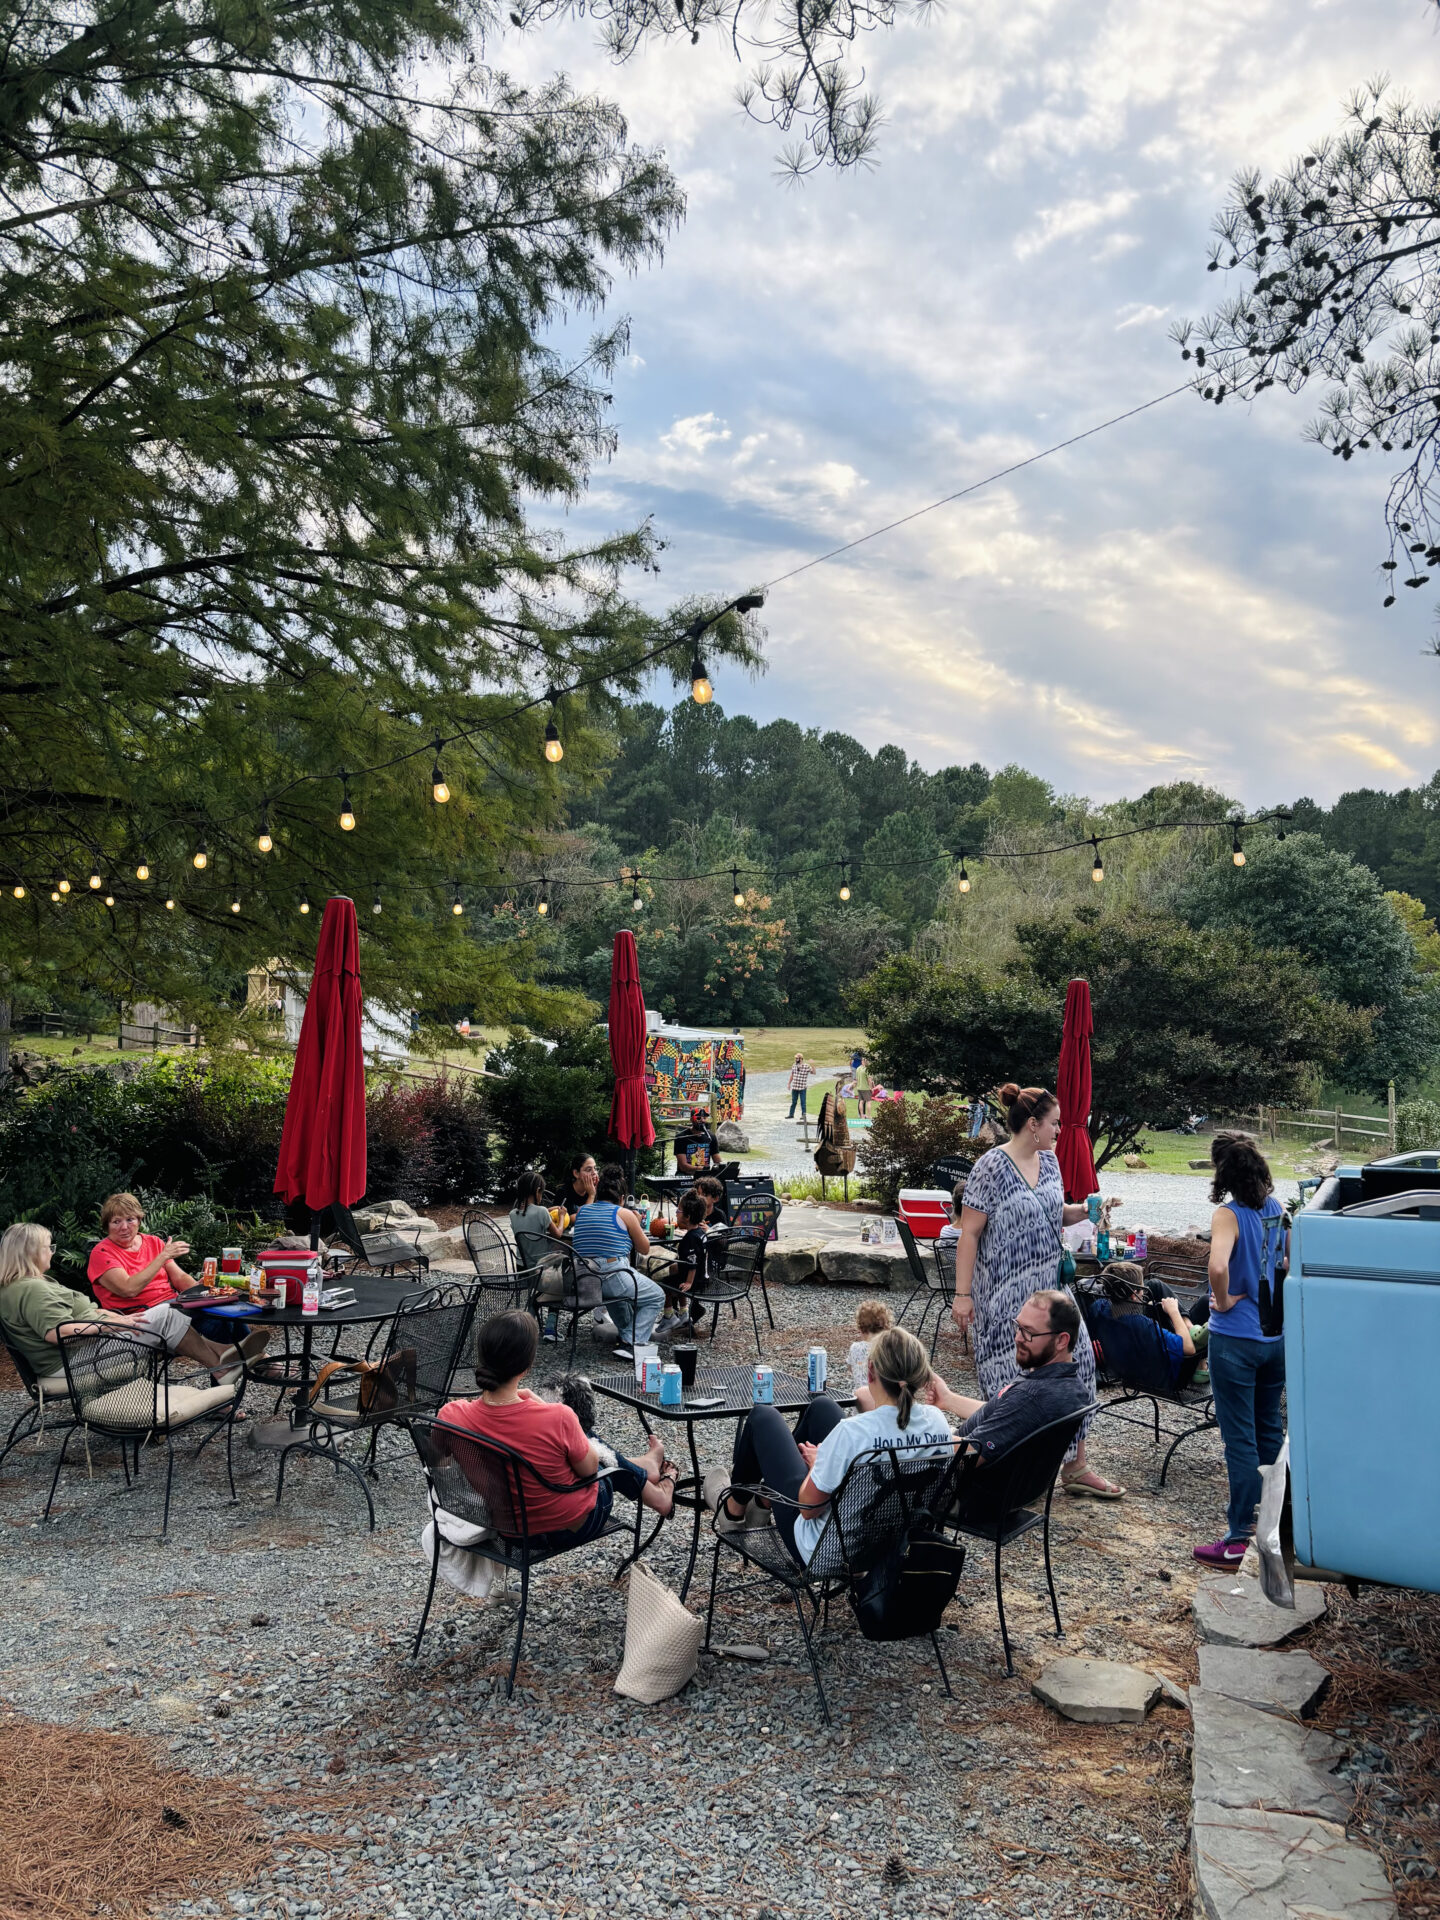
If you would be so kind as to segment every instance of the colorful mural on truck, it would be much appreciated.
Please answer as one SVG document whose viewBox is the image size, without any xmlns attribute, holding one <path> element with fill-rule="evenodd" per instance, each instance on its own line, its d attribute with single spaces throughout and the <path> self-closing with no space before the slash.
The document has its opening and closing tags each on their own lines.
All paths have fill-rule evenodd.
<svg viewBox="0 0 1440 1920">
<path fill-rule="evenodd" d="M 646 1037 L 647 1085 L 653 1106 L 671 1108 L 707 1106 L 712 1126 L 724 1120 L 739 1120 L 743 1113 L 745 1084 L 744 1043 L 740 1035 L 711 1034 L 692 1029 L 654 1030 Z"/>
</svg>

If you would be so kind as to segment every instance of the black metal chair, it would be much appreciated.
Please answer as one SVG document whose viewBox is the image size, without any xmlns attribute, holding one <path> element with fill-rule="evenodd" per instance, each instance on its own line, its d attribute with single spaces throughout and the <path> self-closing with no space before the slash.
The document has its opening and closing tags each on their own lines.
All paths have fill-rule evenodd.
<svg viewBox="0 0 1440 1920">
<path fill-rule="evenodd" d="M 1200 1360 L 1186 1360 L 1176 1377 L 1161 1324 L 1144 1311 L 1121 1315 L 1100 1310 L 1102 1300 L 1097 1281 L 1077 1281 L 1072 1288 L 1095 1350 L 1097 1387 L 1111 1391 L 1112 1397 L 1101 1402 L 1099 1411 L 1125 1422 L 1150 1428 L 1157 1447 L 1163 1438 L 1170 1440 L 1157 1483 L 1164 1488 L 1170 1463 L 1181 1446 L 1201 1433 L 1219 1429 L 1210 1389 L 1191 1384 Z M 1177 1426 L 1161 1424 L 1161 1404 L 1189 1417 Z M 1148 1417 L 1131 1410 L 1148 1401 L 1152 1412 Z"/>
<path fill-rule="evenodd" d="M 543 1276 L 539 1266 L 529 1267 L 521 1262 L 518 1251 L 483 1209 L 471 1209 L 463 1216 L 461 1229 L 474 1269 L 479 1293 L 478 1316 L 482 1321 L 494 1312 L 531 1307 Z"/>
<path fill-rule="evenodd" d="M 964 1183 L 973 1167 L 975 1155 L 948 1155 L 940 1157 L 932 1166 L 928 1176 L 930 1186 L 934 1189 L 947 1191 L 953 1194 L 955 1187 Z"/>
<path fill-rule="evenodd" d="M 766 1255 L 769 1244 L 777 1237 L 780 1203 L 773 1190 L 765 1191 L 750 1185 L 749 1190 L 737 1194 L 734 1190 L 743 1183 L 727 1182 L 731 1198 L 731 1245 L 744 1241 L 754 1241 L 760 1250 L 756 1270 L 769 1326 L 773 1331 L 775 1324 L 769 1299 L 765 1270 Z"/>
<path fill-rule="evenodd" d="M 48 1518 L 73 1434 L 97 1432 L 119 1442 L 127 1486 L 133 1472 L 138 1475 L 142 1443 L 165 1437 L 166 1465 L 162 1539 L 168 1529 L 176 1434 L 198 1424 L 209 1427 L 196 1455 L 223 1430 L 226 1440 L 226 1462 L 232 1502 L 237 1498 L 233 1476 L 233 1423 L 248 1377 L 245 1367 L 237 1367 L 237 1377 L 221 1385 L 198 1386 L 171 1375 L 165 1345 L 146 1329 L 107 1326 L 101 1331 L 58 1335 L 57 1339 L 74 1411 L 73 1423 L 65 1433 L 43 1516 Z"/>
<path fill-rule="evenodd" d="M 404 1423 L 419 1413 L 437 1414 L 454 1396 L 454 1379 L 465 1355 L 480 1297 L 474 1284 L 456 1281 L 437 1286 L 399 1307 L 390 1322 L 378 1365 L 383 1372 L 394 1361 L 393 1373 L 398 1379 L 397 1405 L 361 1407 L 362 1375 L 352 1374 L 323 1400 L 313 1400 L 300 1412 L 308 1430 L 281 1450 L 275 1498 L 277 1506 L 282 1498 L 286 1466 L 291 1454 L 299 1450 L 345 1468 L 355 1479 L 365 1497 L 372 1532 L 375 1524 L 374 1504 L 365 1476 L 373 1473 L 380 1433 L 385 1426 Z M 340 1438 L 360 1431 L 370 1435 L 363 1471 L 340 1450 Z"/>
<path fill-rule="evenodd" d="M 791 1554 L 778 1527 L 766 1525 L 716 1533 L 704 1647 L 711 1647 L 716 1601 L 720 1594 L 743 1591 L 757 1583 L 742 1576 L 723 1590 L 718 1583 L 722 1550 L 758 1576 L 783 1586 L 793 1600 L 825 1724 L 831 1723 L 814 1640 L 815 1625 L 827 1625 L 830 1601 L 878 1564 L 910 1527 L 928 1518 L 943 1527 L 960 1459 L 952 1449 L 907 1453 L 883 1445 L 859 1455 L 851 1464 L 826 1511 L 826 1523 L 808 1563 L 803 1564 Z M 952 1690 L 936 1633 L 929 1635 L 947 1695 Z M 760 1489 L 772 1506 L 796 1505 L 769 1488 Z"/>
<path fill-rule="evenodd" d="M 749 1307 L 758 1356 L 763 1350 L 753 1296 L 753 1286 L 757 1275 L 762 1243 L 752 1239 L 737 1240 L 732 1238 L 719 1265 L 707 1264 L 703 1278 L 698 1278 L 687 1297 L 689 1301 L 706 1306 L 710 1311 L 710 1345 L 712 1352 L 719 1333 L 721 1306 L 731 1306 L 732 1317 L 738 1317 L 738 1304 L 743 1301 Z"/>
<path fill-rule="evenodd" d="M 942 1518 L 946 1528 L 993 1545 L 995 1594 L 1008 1678 L 1015 1673 L 1004 1610 L 1002 1580 L 1002 1549 L 1037 1528 L 1042 1529 L 1046 1579 L 1058 1638 L 1064 1637 L 1051 1561 L 1050 1519 L 1054 1485 L 1063 1461 L 1088 1415 L 1095 1411 L 1094 1403 L 1039 1428 L 994 1461 L 967 1450 L 954 1489 L 954 1503 Z M 1034 1511 L 1034 1503 L 1044 1498 L 1043 1512 Z"/>
<path fill-rule="evenodd" d="M 38 1374 L 23 1352 L 0 1329 L 0 1343 L 14 1366 L 29 1403 L 16 1418 L 0 1451 L 0 1466 L 12 1450 L 26 1439 L 45 1430 L 48 1423 L 57 1434 L 74 1425 L 73 1405 L 61 1355 L 56 1347 L 54 1369 L 43 1376 Z"/>
<path fill-rule="evenodd" d="M 902 1324 L 915 1298 L 924 1296 L 915 1335 L 922 1340 L 925 1323 L 932 1309 L 936 1315 L 930 1350 L 932 1359 L 938 1343 L 939 1332 L 953 1301 L 955 1278 L 955 1240 L 930 1242 L 931 1261 L 926 1263 L 910 1225 L 900 1217 L 896 1219 L 897 1232 L 906 1254 L 913 1287 L 897 1317 L 897 1323 Z"/>
<path fill-rule="evenodd" d="M 429 1257 L 419 1249 L 420 1230 L 367 1235 L 361 1233 L 349 1209 L 333 1202 L 329 1211 L 336 1232 L 350 1254 L 339 1270 L 354 1271 L 362 1268 L 391 1277 L 399 1270 L 427 1276 L 430 1267 Z"/>
<path fill-rule="evenodd" d="M 519 1571 L 521 1590 L 516 1632 L 506 1687 L 507 1698 L 512 1697 L 525 1628 L 531 1571 L 577 1550 L 577 1546 L 549 1547 L 531 1537 L 528 1506 L 539 1492 L 568 1493 L 595 1486 L 613 1470 L 604 1470 L 592 1479 L 561 1484 L 550 1480 L 515 1450 L 502 1443 L 438 1420 L 410 1419 L 407 1423 L 425 1475 L 433 1530 L 431 1573 L 426 1597 L 410 1658 L 418 1658 L 436 1589 L 442 1540 L 438 1511 L 489 1531 L 486 1539 L 467 1550 L 499 1567 Z M 621 1568 L 639 1555 L 643 1507 L 637 1500 L 633 1523 L 611 1517 L 586 1545 L 614 1536 L 633 1535 L 633 1546 Z"/>
<path fill-rule="evenodd" d="M 585 1314 L 614 1303 L 606 1300 L 602 1290 L 606 1283 L 612 1281 L 616 1269 L 604 1267 L 576 1253 L 568 1243 L 557 1239 L 561 1289 L 559 1298 L 535 1302 L 542 1313 L 554 1310 L 561 1316 L 569 1316 L 569 1359 L 573 1366 L 576 1353 L 579 1327 Z M 633 1335 L 634 1317 L 638 1307 L 638 1273 L 630 1267 L 630 1298 Z"/>
</svg>

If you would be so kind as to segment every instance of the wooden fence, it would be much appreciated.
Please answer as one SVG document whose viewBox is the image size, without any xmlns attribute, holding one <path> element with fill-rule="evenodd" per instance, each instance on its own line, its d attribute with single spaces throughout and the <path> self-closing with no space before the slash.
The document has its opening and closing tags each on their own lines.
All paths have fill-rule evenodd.
<svg viewBox="0 0 1440 1920">
<path fill-rule="evenodd" d="M 1388 1091 L 1388 1110 L 1386 1116 L 1349 1114 L 1339 1108 L 1291 1110 L 1265 1106 L 1238 1116 L 1243 1125 L 1252 1126 L 1255 1133 L 1275 1141 L 1281 1133 L 1314 1136 L 1309 1143 L 1317 1148 L 1332 1146 L 1336 1152 L 1343 1152 L 1347 1141 L 1374 1154 L 1393 1153 L 1397 1150 L 1395 1089 L 1392 1082 Z"/>
</svg>

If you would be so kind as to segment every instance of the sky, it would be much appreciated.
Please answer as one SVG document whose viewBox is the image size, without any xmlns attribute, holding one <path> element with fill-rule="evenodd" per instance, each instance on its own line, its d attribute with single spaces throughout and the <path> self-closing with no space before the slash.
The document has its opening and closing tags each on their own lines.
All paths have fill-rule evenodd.
<svg viewBox="0 0 1440 1920">
<path fill-rule="evenodd" d="M 621 104 L 636 143 L 663 146 L 688 198 L 688 216 L 658 264 L 617 282 L 610 312 L 630 315 L 632 354 L 614 384 L 619 450 L 567 521 L 581 538 L 650 516 L 668 545 L 660 576 L 634 588 L 656 612 L 692 593 L 729 597 L 1178 385 L 1184 371 L 1168 327 L 1215 299 L 1224 277 L 1204 272 L 1210 223 L 1237 168 L 1278 169 L 1340 123 L 1349 91 L 1381 72 L 1423 99 L 1440 94 L 1440 39 L 1421 0 L 950 0 L 927 21 L 868 37 L 860 55 L 887 114 L 873 168 L 788 183 L 777 174 L 778 137 L 736 106 L 737 69 L 722 46 L 677 39 L 616 67 L 586 22 L 501 39 L 490 57 L 520 79 L 557 71 Z M 1208 406 L 1187 394 L 772 590 L 764 612 L 766 672 L 716 671 L 716 698 L 726 710 L 849 732 L 870 748 L 896 741 L 924 766 L 1021 763 L 1066 792 L 1102 802 L 1180 777 L 1208 781 L 1249 806 L 1427 780 L 1440 764 L 1440 663 L 1426 653 L 1434 611 L 1424 592 L 1381 610 L 1385 470 L 1376 458 L 1334 463 L 1302 437 L 1316 399 L 1271 390 L 1253 408 Z"/>
</svg>

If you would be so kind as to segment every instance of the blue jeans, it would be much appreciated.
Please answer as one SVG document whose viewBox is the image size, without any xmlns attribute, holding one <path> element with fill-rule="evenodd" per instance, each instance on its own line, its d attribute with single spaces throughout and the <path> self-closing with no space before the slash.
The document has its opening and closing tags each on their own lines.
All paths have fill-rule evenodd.
<svg viewBox="0 0 1440 1920">
<path fill-rule="evenodd" d="M 530 1535 L 531 1551 L 559 1552 L 588 1542 L 602 1533 L 611 1515 L 614 1494 L 617 1490 L 632 1500 L 639 1501 L 643 1496 L 648 1479 L 642 1466 L 617 1453 L 617 1469 L 597 1482 L 595 1504 L 587 1518 L 572 1529 Z"/>
<path fill-rule="evenodd" d="M 1256 1510 L 1263 1490 L 1259 1466 L 1274 1464 L 1285 1434 L 1281 1403 L 1285 1379 L 1284 1340 L 1257 1340 L 1219 1333 L 1212 1328 L 1208 1357 L 1215 1410 L 1224 1446 L 1229 1489 L 1227 1540 L 1248 1541 L 1254 1534 Z"/>
<path fill-rule="evenodd" d="M 602 1298 L 611 1313 L 611 1317 L 627 1344 L 647 1344 L 665 1304 L 665 1292 L 656 1282 L 623 1261 L 616 1260 L 606 1273 L 602 1283 Z"/>
<path fill-rule="evenodd" d="M 807 1088 L 797 1088 L 792 1091 L 789 1112 L 786 1118 L 791 1119 L 795 1117 L 797 1102 L 802 1116 L 807 1115 Z"/>
</svg>

